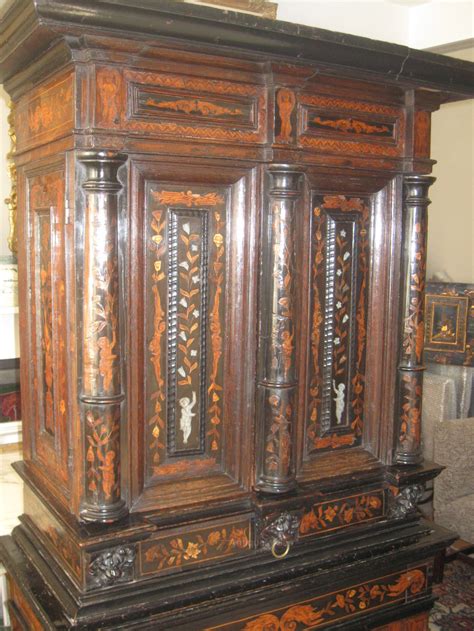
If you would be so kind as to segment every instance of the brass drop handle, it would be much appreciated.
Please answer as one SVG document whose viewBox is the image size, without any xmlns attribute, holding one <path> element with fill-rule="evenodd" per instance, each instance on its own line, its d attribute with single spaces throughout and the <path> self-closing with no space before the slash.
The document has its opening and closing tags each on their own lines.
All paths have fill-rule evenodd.
<svg viewBox="0 0 474 631">
<path fill-rule="evenodd" d="M 280 541 L 276 539 L 275 539 L 272 545 L 271 550 L 273 556 L 278 559 L 282 559 L 286 557 L 288 554 L 290 550 L 291 545 L 288 541 L 284 544 Z M 283 548 L 282 552 L 277 551 L 277 548 Z"/>
</svg>

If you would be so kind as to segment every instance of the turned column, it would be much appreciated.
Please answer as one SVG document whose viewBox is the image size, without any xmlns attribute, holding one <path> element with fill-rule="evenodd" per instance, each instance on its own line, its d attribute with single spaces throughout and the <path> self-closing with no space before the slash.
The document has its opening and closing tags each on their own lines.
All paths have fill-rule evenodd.
<svg viewBox="0 0 474 631">
<path fill-rule="evenodd" d="M 287 166 L 274 165 L 268 169 L 268 208 L 264 218 L 259 316 L 260 322 L 257 416 L 258 420 L 258 460 L 257 489 L 269 493 L 285 493 L 296 485 L 294 464 L 296 385 L 297 387 L 296 364 L 295 306 L 295 209 L 301 195 L 299 185 L 302 174 Z"/>
<path fill-rule="evenodd" d="M 422 389 L 423 385 L 424 307 L 426 267 L 427 208 L 431 201 L 427 196 L 429 187 L 436 179 L 432 177 L 421 175 L 409 175 L 404 177 L 403 190 L 403 239 L 401 337 L 399 353 L 398 382 L 396 411 L 397 415 L 397 440 L 395 454 L 395 463 L 412 465 L 422 463 L 421 442 Z"/>
<path fill-rule="evenodd" d="M 78 153 L 78 158 L 85 168 L 85 179 L 82 185 L 85 195 L 84 247 L 82 297 L 82 353 L 80 405 L 85 445 L 85 461 L 83 498 L 81 504 L 81 518 L 87 521 L 106 522 L 115 521 L 127 513 L 127 509 L 121 497 L 120 458 L 121 409 L 124 398 L 121 381 L 120 313 L 122 308 L 120 294 L 118 238 L 118 194 L 122 187 L 117 178 L 118 169 L 126 160 L 128 156 L 114 152 L 89 150 Z"/>
</svg>

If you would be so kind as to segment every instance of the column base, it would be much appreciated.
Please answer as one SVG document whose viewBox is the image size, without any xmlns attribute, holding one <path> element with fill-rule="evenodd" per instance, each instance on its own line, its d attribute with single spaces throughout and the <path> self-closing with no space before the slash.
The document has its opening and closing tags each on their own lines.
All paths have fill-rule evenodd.
<svg viewBox="0 0 474 631">
<path fill-rule="evenodd" d="M 80 518 L 82 521 L 94 523 L 103 523 L 103 524 L 115 522 L 123 518 L 128 515 L 128 509 L 123 500 L 108 507 L 98 507 L 84 504 L 81 508 L 80 513 Z"/>
<path fill-rule="evenodd" d="M 396 464 L 410 466 L 410 465 L 414 466 L 423 464 L 423 457 L 421 453 L 396 453 L 394 459 L 394 463 Z"/>
</svg>

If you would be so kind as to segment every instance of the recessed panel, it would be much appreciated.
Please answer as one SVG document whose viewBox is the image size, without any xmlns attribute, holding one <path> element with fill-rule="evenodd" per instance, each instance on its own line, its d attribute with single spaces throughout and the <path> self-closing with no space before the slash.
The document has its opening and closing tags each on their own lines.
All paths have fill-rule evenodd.
<svg viewBox="0 0 474 631">
<path fill-rule="evenodd" d="M 298 144 L 303 147 L 329 153 L 335 153 L 398 157 L 403 154 L 405 131 L 405 115 L 401 108 L 382 104 L 332 96 L 302 93 L 298 98 L 299 124 Z"/>
<path fill-rule="evenodd" d="M 336 195 L 314 195 L 312 204 L 311 289 L 310 339 L 311 343 L 308 371 L 307 441 L 306 448 L 308 453 L 323 450 L 360 445 L 362 435 L 365 381 L 365 353 L 366 349 L 369 246 L 368 234 L 370 217 L 368 199 Z"/>
<path fill-rule="evenodd" d="M 66 419 L 68 404 L 66 361 L 67 363 L 67 321 L 64 316 L 66 308 L 66 291 L 64 237 L 64 174 L 61 170 L 33 176 L 28 180 L 29 198 L 29 217 L 32 242 L 30 261 L 30 276 L 31 290 L 35 303 L 32 321 L 31 334 L 32 347 L 30 357 L 34 386 L 33 408 L 32 413 L 34 420 L 34 459 L 38 459 L 41 467 L 45 467 L 64 484 L 67 480 L 67 442 Z"/>
<path fill-rule="evenodd" d="M 146 296 L 148 313 L 146 398 L 148 411 L 147 470 L 150 477 L 202 472 L 216 467 L 221 460 L 224 395 L 223 360 L 223 336 L 225 329 L 225 307 L 227 243 L 226 238 L 227 189 L 195 186 L 191 188 L 150 182 L 147 192 L 147 287 Z"/>
</svg>

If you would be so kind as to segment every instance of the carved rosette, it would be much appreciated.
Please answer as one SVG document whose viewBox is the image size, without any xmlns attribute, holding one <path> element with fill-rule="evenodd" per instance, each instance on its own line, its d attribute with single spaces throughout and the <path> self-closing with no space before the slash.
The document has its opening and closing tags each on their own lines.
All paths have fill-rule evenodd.
<svg viewBox="0 0 474 631">
<path fill-rule="evenodd" d="M 121 406 L 124 399 L 121 382 L 119 257 L 117 217 L 118 203 L 117 196 L 122 187 L 117 179 L 118 168 L 126 162 L 126 156 L 111 151 L 82 151 L 77 157 L 84 166 L 86 178 L 82 185 L 85 192 L 85 210 L 82 323 L 82 387 L 80 397 L 85 446 L 85 485 L 81 507 L 81 518 L 87 521 L 109 522 L 117 520 L 128 512 L 121 497 L 120 474 L 120 448 Z"/>
<path fill-rule="evenodd" d="M 414 484 L 404 487 L 401 491 L 396 494 L 391 496 L 390 505 L 388 516 L 397 519 L 402 519 L 406 517 L 418 513 L 417 505 L 421 500 L 425 490 L 425 484 Z"/>
<path fill-rule="evenodd" d="M 404 177 L 404 204 L 402 289 L 401 340 L 399 355 L 397 430 L 397 442 L 395 454 L 395 462 L 409 465 L 422 463 L 421 446 L 421 425 L 423 377 L 424 309 L 426 266 L 427 208 L 430 203 L 427 193 L 430 185 L 436 180 L 431 176 L 410 175 Z"/>
<path fill-rule="evenodd" d="M 263 234 L 267 235 L 262 262 L 262 278 L 267 279 L 261 289 L 260 302 L 260 332 L 258 385 L 259 409 L 259 455 L 257 489 L 270 493 L 284 493 L 295 487 L 294 456 L 294 426 L 296 386 L 295 309 L 295 207 L 300 197 L 299 184 L 302 174 L 287 166 L 273 166 L 269 171 L 268 212 L 264 220 Z"/>
<path fill-rule="evenodd" d="M 136 555 L 135 547 L 129 546 L 120 546 L 113 549 L 107 550 L 103 552 L 92 560 L 89 566 L 88 573 L 88 577 L 91 584 L 102 587 L 115 585 L 115 584 L 132 580 L 133 578 Z"/>
</svg>

